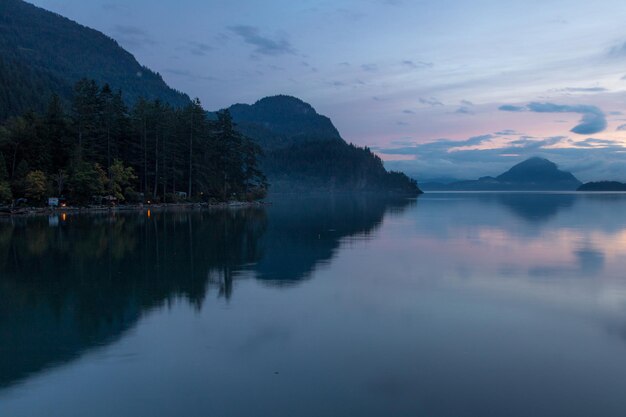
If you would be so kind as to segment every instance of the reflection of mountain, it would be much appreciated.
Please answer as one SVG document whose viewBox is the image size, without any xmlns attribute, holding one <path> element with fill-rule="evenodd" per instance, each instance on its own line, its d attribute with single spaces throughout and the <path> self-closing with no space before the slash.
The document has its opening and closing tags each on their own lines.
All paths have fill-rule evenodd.
<svg viewBox="0 0 626 417">
<path fill-rule="evenodd" d="M 493 195 L 496 200 L 516 215 L 525 220 L 532 223 L 537 223 L 546 221 L 556 216 L 563 209 L 571 208 L 574 204 L 576 200 L 575 196 L 571 194 L 536 194 L 528 193 L 502 194 L 498 193 Z"/>
<path fill-rule="evenodd" d="M 385 210 L 407 207 L 407 199 L 378 199 L 356 194 L 352 196 L 338 196 L 330 198 L 304 198 L 299 200 L 287 199 L 276 201 L 269 210 L 269 220 L 267 230 L 262 239 L 263 256 L 255 267 L 259 279 L 270 281 L 277 284 L 297 281 L 307 277 L 319 263 L 330 260 L 338 249 L 342 238 L 359 234 L 367 235 L 381 223 Z"/>
<path fill-rule="evenodd" d="M 581 197 L 573 193 L 505 192 L 483 192 L 481 193 L 444 193 L 430 194 L 430 198 L 446 201 L 439 210 L 445 210 L 449 217 L 457 219 L 462 218 L 467 219 L 472 218 L 468 222 L 475 225 L 493 223 L 493 219 L 483 215 L 490 210 L 496 213 L 511 213 L 516 217 L 529 223 L 542 224 L 554 219 L 558 214 L 573 207 Z M 507 211 L 492 210 L 491 206 L 503 206 Z"/>
<path fill-rule="evenodd" d="M 263 210 L 253 210 L 175 213 L 155 213 L 149 218 L 144 215 L 68 217 L 67 221 L 43 218 L 26 218 L 0 224 L 0 387 L 9 385 L 43 369 L 75 358 L 87 349 L 109 343 L 131 328 L 146 311 L 181 297 L 200 308 L 207 293 L 214 287 L 219 295 L 229 297 L 238 271 L 257 270 L 259 279 L 294 282 L 308 276 L 320 262 L 329 261 L 335 254 L 342 238 L 357 234 L 367 235 L 378 225 L 389 207 L 399 207 L 408 203 L 373 202 L 363 199 L 351 202 L 347 200 L 314 200 L 278 203 L 269 209 L 269 215 Z"/>
</svg>

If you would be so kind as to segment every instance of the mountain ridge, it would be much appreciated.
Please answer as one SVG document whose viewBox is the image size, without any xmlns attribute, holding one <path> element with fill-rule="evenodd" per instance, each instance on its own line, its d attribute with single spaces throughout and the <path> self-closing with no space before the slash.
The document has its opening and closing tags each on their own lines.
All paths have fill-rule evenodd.
<svg viewBox="0 0 626 417">
<path fill-rule="evenodd" d="M 574 191 L 583 184 L 573 174 L 559 169 L 557 164 L 544 158 L 532 157 L 515 165 L 505 172 L 495 177 L 488 176 L 473 180 L 459 181 L 447 184 L 437 183 L 425 183 L 419 185 L 426 191 Z"/>
<path fill-rule="evenodd" d="M 0 119 L 21 114 L 29 110 L 42 111 L 53 93 L 68 101 L 74 84 L 82 78 L 93 79 L 100 84 L 109 84 L 113 90 L 123 90 L 129 105 L 141 97 L 151 100 L 157 98 L 176 107 L 187 105 L 191 101 L 187 95 L 169 87 L 159 74 L 140 64 L 132 54 L 120 46 L 117 41 L 101 32 L 83 25 L 63 16 L 20 0 L 2 0 L 0 6 Z M 22 76 L 24 71 L 30 72 L 27 76 Z"/>
<path fill-rule="evenodd" d="M 235 104 L 227 108 L 238 125 L 241 132 L 255 137 L 260 145 L 266 150 L 277 149 L 303 142 L 324 140 L 333 141 L 343 139 L 329 117 L 318 114 L 312 106 L 301 99 L 290 95 L 279 94 L 258 99 L 254 104 Z"/>
<path fill-rule="evenodd" d="M 401 173 L 387 171 L 379 157 L 372 153 L 369 148 L 347 143 L 342 137 L 330 118 L 318 113 L 315 108 L 301 99 L 287 95 L 273 95 L 258 100 L 253 104 L 236 104 L 228 108 L 239 131 L 257 142 L 263 150 L 265 154 L 261 164 L 274 190 L 291 192 L 312 191 L 376 191 L 387 190 L 414 195 L 422 193 L 415 181 Z"/>
</svg>

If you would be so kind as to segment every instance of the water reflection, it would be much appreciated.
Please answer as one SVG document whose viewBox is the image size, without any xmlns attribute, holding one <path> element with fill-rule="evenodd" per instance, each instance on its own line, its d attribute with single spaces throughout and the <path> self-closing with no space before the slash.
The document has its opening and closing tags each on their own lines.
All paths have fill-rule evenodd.
<svg viewBox="0 0 626 417">
<path fill-rule="evenodd" d="M 623 416 L 626 403 L 622 387 L 626 385 L 626 280 L 626 196 L 571 194 L 424 194 L 416 203 L 363 200 L 304 199 L 279 202 L 265 210 L 179 213 L 82 218 L 30 219 L 0 226 L 0 341 L 1 409 L 10 416 L 54 415 L 152 415 L 231 416 L 425 415 L 443 417 L 554 417 Z"/>
<path fill-rule="evenodd" d="M 339 248 L 343 239 L 350 236 L 367 236 L 379 226 L 386 212 L 401 210 L 412 203 L 408 200 L 361 198 L 306 199 L 275 202 L 269 209 L 254 209 L 181 212 L 156 212 L 120 215 L 62 216 L 21 218 L 0 223 L 0 387 L 9 385 L 43 368 L 75 358 L 88 348 L 113 342 L 133 326 L 146 311 L 181 298 L 200 309 L 208 294 L 231 298 L 235 277 L 251 275 L 270 284 L 295 283 L 308 277 L 320 263 L 328 262 Z"/>
<path fill-rule="evenodd" d="M 416 217 L 416 225 L 405 242 L 421 254 L 420 265 L 435 279 L 486 286 L 492 289 L 508 287 L 511 292 L 533 292 L 541 298 L 550 294 L 559 297 L 566 291 L 576 291 L 581 298 L 597 297 L 599 291 L 615 291 L 598 285 L 597 280 L 621 286 L 626 265 L 626 218 L 622 215 L 626 202 L 626 195 L 519 194 L 484 194 L 480 195 L 448 194 L 433 195 L 422 201 L 421 212 L 428 215 Z M 563 280 L 580 280 L 575 286 L 564 288 Z M 613 302 L 617 302 L 616 297 L 609 297 Z"/>
<path fill-rule="evenodd" d="M 576 197 L 573 193 L 565 194 L 505 193 L 499 193 L 494 195 L 498 202 L 520 218 L 532 223 L 537 223 L 546 222 L 553 218 L 562 211 L 571 208 L 576 201 Z"/>
<path fill-rule="evenodd" d="M 261 239 L 263 254 L 254 267 L 258 279 L 277 285 L 283 285 L 296 282 L 309 277 L 316 267 L 332 259 L 344 238 L 357 239 L 361 237 L 367 238 L 380 224 L 385 213 L 393 213 L 398 214 L 414 204 L 413 200 L 387 198 L 383 199 L 362 196 L 339 198 L 316 198 L 288 199 L 276 201 L 268 211 L 269 219 L 266 232 Z"/>
</svg>

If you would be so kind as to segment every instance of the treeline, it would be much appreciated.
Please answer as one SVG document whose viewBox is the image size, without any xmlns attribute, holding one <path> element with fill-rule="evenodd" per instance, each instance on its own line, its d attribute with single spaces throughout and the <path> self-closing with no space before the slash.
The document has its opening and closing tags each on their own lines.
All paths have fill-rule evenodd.
<svg viewBox="0 0 626 417">
<path fill-rule="evenodd" d="M 75 84 L 71 108 L 66 110 L 58 96 L 53 96 L 44 112 L 38 113 L 30 111 L 21 116 L 8 119 L 0 128 L 0 202 L 5 203 L 22 198 L 28 199 L 30 203 L 42 204 L 49 196 L 66 197 L 71 201 L 82 204 L 92 202 L 94 197 L 105 197 L 119 201 L 139 202 L 148 200 L 171 202 L 183 198 L 202 200 L 255 199 L 263 196 L 267 187 L 266 180 L 258 165 L 261 149 L 256 143 L 237 132 L 228 110 L 218 112 L 215 120 L 210 120 L 198 99 L 183 107 L 177 109 L 158 100 L 148 101 L 140 98 L 131 109 L 126 106 L 121 91 L 114 91 L 107 85 L 100 87 L 95 81 L 84 79 Z"/>
<path fill-rule="evenodd" d="M 384 167 L 382 160 L 367 147 L 363 148 L 340 141 L 327 141 L 311 141 L 297 144 L 284 148 L 267 152 L 262 164 L 263 170 L 272 180 L 272 189 L 280 191 L 293 191 L 303 187 L 308 188 L 347 191 L 390 192 L 411 195 L 416 195 L 421 193 L 415 180 L 399 172 L 388 172 Z"/>
</svg>

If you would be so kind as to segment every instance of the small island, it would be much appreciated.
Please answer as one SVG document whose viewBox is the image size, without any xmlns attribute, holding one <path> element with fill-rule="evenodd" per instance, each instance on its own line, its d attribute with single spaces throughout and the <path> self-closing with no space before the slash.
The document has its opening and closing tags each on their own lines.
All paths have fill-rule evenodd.
<svg viewBox="0 0 626 417">
<path fill-rule="evenodd" d="M 597 182 L 589 182 L 582 185 L 576 191 L 587 192 L 626 192 L 626 183 L 615 181 L 599 181 Z"/>
</svg>

